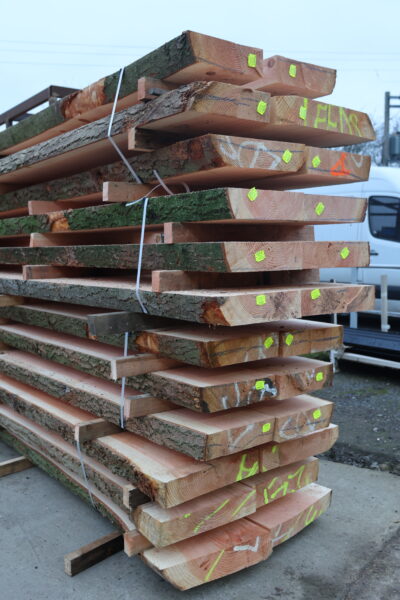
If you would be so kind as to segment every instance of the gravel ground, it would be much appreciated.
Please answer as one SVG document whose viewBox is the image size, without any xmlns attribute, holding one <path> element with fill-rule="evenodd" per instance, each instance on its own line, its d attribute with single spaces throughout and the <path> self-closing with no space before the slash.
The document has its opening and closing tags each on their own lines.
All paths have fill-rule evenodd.
<svg viewBox="0 0 400 600">
<path fill-rule="evenodd" d="M 333 387 L 320 390 L 315 395 L 335 402 L 333 421 L 340 426 L 339 440 L 325 456 L 334 461 L 368 468 L 384 470 L 400 475 L 400 379 L 396 371 L 353 363 L 341 362 L 339 366 L 339 372 L 335 375 Z"/>
</svg>

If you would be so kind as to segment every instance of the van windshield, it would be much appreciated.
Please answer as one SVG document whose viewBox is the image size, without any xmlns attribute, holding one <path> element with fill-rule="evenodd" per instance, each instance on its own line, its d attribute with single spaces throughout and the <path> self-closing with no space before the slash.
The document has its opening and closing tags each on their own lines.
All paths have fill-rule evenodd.
<svg viewBox="0 0 400 600">
<path fill-rule="evenodd" d="M 369 225 L 372 235 L 377 238 L 400 242 L 400 198 L 389 196 L 374 196 L 369 199 Z"/>
</svg>

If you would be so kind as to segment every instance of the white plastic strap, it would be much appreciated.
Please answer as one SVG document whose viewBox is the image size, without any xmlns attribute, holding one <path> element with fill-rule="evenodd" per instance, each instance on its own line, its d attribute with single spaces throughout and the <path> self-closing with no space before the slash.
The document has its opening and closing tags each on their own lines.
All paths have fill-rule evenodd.
<svg viewBox="0 0 400 600">
<path fill-rule="evenodd" d="M 156 170 L 152 171 L 159 183 L 146 195 L 132 202 L 126 204 L 127 207 L 143 201 L 143 210 L 140 239 L 138 260 L 137 273 L 135 287 L 135 295 L 143 313 L 148 313 L 140 294 L 140 283 L 142 267 L 143 250 L 147 210 L 148 202 L 152 193 L 159 187 L 163 187 L 169 195 L 173 195 L 173 193 L 160 176 Z M 111 134 L 113 122 L 124 72 L 124 68 L 121 68 L 115 97 L 108 127 L 107 137 L 136 182 L 140 184 L 143 183 L 141 179 L 134 170 L 125 156 L 116 143 Z M 125 418 L 125 400 L 126 378 L 124 375 L 121 380 L 120 411 L 120 427 L 124 430 Z M 128 355 L 129 332 L 125 332 L 124 337 L 124 358 Z M 91 492 L 88 483 L 84 466 L 82 459 L 81 461 L 82 469 L 91 499 L 93 504 Z M 190 191 L 189 186 L 185 183 L 182 184 L 186 192 Z M 78 455 L 80 455 L 80 450 L 77 441 Z"/>
<path fill-rule="evenodd" d="M 94 508 L 96 508 L 93 498 L 91 490 L 91 487 L 87 477 L 86 472 L 85 466 L 82 455 L 80 446 L 80 442 L 76 439 L 76 447 L 79 460 L 80 460 L 81 468 L 84 480 L 90 499 L 91 503 Z"/>
<path fill-rule="evenodd" d="M 128 161 L 123 153 L 120 149 L 111 135 L 111 132 L 115 113 L 119 95 L 121 85 L 124 71 L 124 68 L 121 68 L 118 81 L 116 93 L 110 118 L 108 129 L 107 136 L 109 140 L 131 174 L 137 183 L 142 183 L 141 179 L 134 170 Z"/>
</svg>

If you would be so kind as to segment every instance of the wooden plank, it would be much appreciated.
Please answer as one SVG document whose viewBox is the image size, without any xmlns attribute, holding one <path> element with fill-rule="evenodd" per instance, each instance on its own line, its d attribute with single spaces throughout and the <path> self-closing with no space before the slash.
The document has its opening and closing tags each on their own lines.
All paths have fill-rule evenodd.
<svg viewBox="0 0 400 600">
<path fill-rule="evenodd" d="M 0 478 L 12 474 L 23 471 L 32 467 L 32 463 L 26 458 L 23 456 L 10 459 L 0 462 Z"/>
<path fill-rule="evenodd" d="M 251 96 L 248 89 L 243 89 L 242 94 L 234 86 L 214 85 L 198 99 L 194 97 L 188 109 L 173 119 L 165 114 L 159 117 L 154 109 L 148 121 L 145 116 L 138 125 L 128 131 L 128 149 L 133 150 L 151 151 L 174 142 L 177 138 L 168 140 L 168 135 L 181 136 L 184 131 L 191 136 L 207 133 L 226 133 L 264 139 L 297 142 L 322 147 L 351 145 L 374 140 L 375 134 L 371 121 L 366 113 L 309 99 L 302 96 L 289 96 L 281 95 L 270 98 L 268 94 L 262 97 Z M 256 127 L 252 126 L 251 116 L 257 103 L 264 103 L 265 111 Z M 221 104 L 229 98 L 229 106 L 223 121 L 217 118 L 220 107 L 216 108 L 215 102 Z M 237 98 L 242 108 L 240 113 L 233 110 Z M 227 126 L 227 118 L 234 114 L 237 119 Z M 168 102 L 168 95 L 158 102 Z M 247 104 L 248 110 L 244 108 Z"/>
<path fill-rule="evenodd" d="M 150 354 L 139 354 L 135 355 L 129 355 L 126 357 L 120 357 L 111 361 L 111 372 L 110 379 L 117 380 L 123 377 L 130 377 L 142 374 L 144 369 L 149 371 L 158 370 L 165 368 L 167 369 L 181 363 L 173 359 L 158 357 Z"/>
<path fill-rule="evenodd" d="M 139 78 L 137 84 L 137 92 L 139 101 L 146 101 L 151 100 L 165 92 L 174 89 L 176 86 L 172 83 L 167 82 L 153 77 L 144 76 Z"/>
<path fill-rule="evenodd" d="M 372 309 L 374 305 L 374 286 L 362 285 L 321 283 L 298 286 L 261 286 L 245 289 L 194 290 L 190 292 L 173 292 L 158 294 L 150 291 L 150 284 L 141 283 L 140 294 L 146 308 L 151 315 L 217 325 L 234 326 L 337 312 L 341 313 Z M 140 312 L 141 308 L 135 296 L 135 287 L 131 277 L 99 277 L 91 280 L 75 278 L 52 280 L 37 280 L 23 281 L 20 274 L 8 271 L 0 271 L 0 293 L 84 305 Z"/>
<path fill-rule="evenodd" d="M 151 210 L 147 211 L 146 220 L 148 225 L 173 221 L 220 221 L 226 219 L 259 221 L 290 224 L 360 222 L 364 219 L 367 199 L 310 195 L 302 193 L 261 190 L 255 187 L 253 182 L 247 189 L 227 188 L 186 192 L 179 186 L 172 187 L 175 195 L 166 197 L 163 189 L 159 187 L 160 195 L 152 192 L 150 204 Z M 0 235 L 14 235 L 18 233 L 72 231 L 142 225 L 142 207 L 140 203 L 129 206 L 105 205 L 54 212 L 45 217 L 43 214 L 28 218 L 0 220 Z M 81 187 L 100 189 L 105 179 L 96 171 L 25 188 L 1 196 L 1 205 L 5 211 L 7 206 L 24 205 L 31 198 L 36 199 L 42 197 L 58 198 L 70 194 L 76 194 Z M 142 187 L 132 183 L 120 183 L 109 181 L 107 201 L 118 203 L 130 201 L 144 197 Z M 103 174 L 110 179 L 118 179 L 118 175 L 112 172 Z M 125 177 L 119 175 L 120 179 L 128 179 L 127 173 Z M 120 192 L 120 187 L 124 187 L 124 193 Z"/>
<path fill-rule="evenodd" d="M 94 419 L 91 422 L 79 423 L 75 426 L 75 432 L 74 436 L 76 441 L 80 443 L 104 436 L 119 432 L 120 430 L 118 427 L 102 418 Z"/>
<path fill-rule="evenodd" d="M 86 269 L 65 267 L 61 266 L 53 266 L 46 264 L 40 264 L 30 265 L 21 263 L 22 265 L 22 276 L 23 280 L 40 279 L 56 279 L 62 277 L 68 277 L 69 275 L 84 276 L 86 273 Z"/>
<path fill-rule="evenodd" d="M 56 433 L 48 430 L 18 413 L 8 406 L 0 405 L 0 421 L 12 435 L 16 436 L 31 449 L 39 452 L 49 460 L 67 470 L 78 477 L 82 477 L 82 468 L 80 458 L 74 445 L 68 443 Z M 124 479 L 114 474 L 106 467 L 94 459 L 82 454 L 82 459 L 84 463 L 87 477 L 93 491 L 97 491 L 105 495 L 124 512 L 128 514 L 141 503 L 148 501 L 147 497 L 135 487 L 130 484 Z"/>
<path fill-rule="evenodd" d="M 184 183 L 205 187 L 216 187 L 250 179 L 257 180 L 277 174 L 298 171 L 305 160 L 304 145 L 287 142 L 269 141 L 219 134 L 209 134 L 175 143 L 150 153 L 143 153 L 129 158 L 129 162 L 143 182 L 157 185 L 158 181 L 154 174 L 155 169 L 166 183 Z M 2 159 L 2 168 L 0 174 L 0 183 L 26 185 L 94 168 L 99 162 L 104 164 L 113 158 L 113 149 L 106 136 L 103 143 L 105 158 L 98 149 L 94 152 L 87 151 L 87 158 L 78 156 L 78 151 L 70 153 L 66 156 L 58 153 L 63 149 L 57 137 L 53 144 L 43 143 L 47 155 L 54 146 L 55 157 L 37 162 L 40 156 L 35 151 L 32 155 L 33 165 L 27 165 L 27 158 L 24 151 Z M 105 173 L 116 170 L 122 179 L 127 168 L 119 163 L 113 164 L 95 169 Z M 104 122 L 104 131 L 106 135 L 108 118 Z M 80 134 L 73 132 L 80 140 Z M 114 138 L 119 141 L 118 136 Z"/>
<path fill-rule="evenodd" d="M 178 361 L 156 356 L 148 353 L 129 356 L 124 359 L 121 355 L 121 350 L 113 346 L 90 340 L 86 340 L 65 334 L 33 326 L 18 324 L 0 325 L 0 340 L 12 347 L 32 353 L 44 358 L 60 363 L 101 378 L 114 380 L 122 376 L 121 373 L 133 372 L 137 375 L 143 371 L 169 368 L 179 365 Z"/>
<path fill-rule="evenodd" d="M 331 94 L 334 88 L 336 80 L 336 70 L 284 57 L 279 55 L 276 55 L 263 60 L 263 73 L 261 77 L 246 85 L 246 88 L 263 90 L 267 91 L 273 95 L 284 95 L 286 94 L 304 96 L 308 98 L 315 98 Z"/>
<path fill-rule="evenodd" d="M 187 363 L 204 367 L 218 367 L 278 356 L 294 356 L 341 347 L 343 335 L 341 326 L 321 322 L 288 320 L 271 323 L 230 328 L 220 327 L 212 329 L 204 325 L 177 324 L 172 327 L 166 327 L 133 332 L 133 342 L 144 351 L 149 351 L 168 356 Z"/>
<path fill-rule="evenodd" d="M 83 195 L 73 198 L 64 199 L 60 198 L 54 202 L 43 200 L 28 200 L 28 212 L 29 216 L 46 214 L 52 212 L 56 212 L 68 209 L 76 209 L 84 207 L 94 206 L 102 203 L 102 194 L 99 192 L 93 192 L 95 193 Z M 1 216 L 4 213 L 0 213 Z"/>
<path fill-rule="evenodd" d="M 114 243 L 118 244 L 135 243 L 140 241 L 141 228 L 137 227 L 120 227 L 112 229 L 98 229 L 87 231 L 79 231 L 75 232 L 71 231 L 59 231 L 47 233 L 30 233 L 29 247 L 55 246 L 95 245 Z M 161 225 L 150 225 L 145 229 L 144 240 L 145 243 L 161 243 L 163 240 L 163 226 Z M 5 238 L 0 238 L 0 242 L 4 239 Z M 23 244 L 14 244 L 18 246 Z M 8 245 L 4 243 L 3 246 Z"/>
<path fill-rule="evenodd" d="M 115 473 L 127 479 L 133 484 L 138 486 L 144 493 L 164 507 L 169 508 L 235 482 L 241 481 L 259 473 L 295 462 L 325 451 L 333 445 L 337 437 L 337 427 L 332 425 L 327 428 L 305 435 L 301 438 L 279 443 L 272 442 L 244 452 L 222 457 L 205 462 L 200 462 L 175 451 L 165 448 L 161 449 L 156 444 L 127 432 L 101 438 L 85 444 L 85 452 L 107 465 Z"/>
<path fill-rule="evenodd" d="M 188 409 L 182 408 L 166 411 L 132 419 L 129 425 L 129 430 L 168 448 L 176 450 L 201 461 L 208 460 L 231 454 L 272 441 L 284 441 L 301 437 L 310 432 L 329 426 L 333 404 L 304 394 L 284 401 L 263 401 L 255 407 L 237 408 L 219 413 L 205 414 L 197 414 Z"/>
<path fill-rule="evenodd" d="M 343 184 L 368 180 L 371 162 L 370 156 L 363 156 L 338 150 L 328 150 L 323 148 L 309 147 L 307 145 L 305 152 L 305 160 L 301 168 L 294 175 L 288 174 L 283 178 L 279 176 L 275 177 L 272 183 L 269 178 L 260 183 L 258 180 L 256 184 L 262 187 L 268 183 L 271 189 L 290 189 L 339 184 Z"/>
<path fill-rule="evenodd" d="M 0 294 L 0 307 L 5 307 L 19 305 L 24 303 L 24 298 L 17 296 L 12 296 L 8 295 Z"/>
<path fill-rule="evenodd" d="M 140 534 L 136 529 L 131 531 L 123 533 L 124 545 L 124 550 L 127 556 L 131 557 L 139 554 L 145 550 L 153 546 L 151 544 L 142 534 Z"/>
<path fill-rule="evenodd" d="M 70 443 L 74 443 L 74 438 L 75 426 L 81 422 L 91 422 L 93 419 L 93 415 L 76 407 L 70 405 L 66 405 L 50 396 L 21 383 L 2 375 L 0 379 L 0 386 L 2 397 L 2 402 L 26 417 L 53 431 L 57 432 Z"/>
<path fill-rule="evenodd" d="M 265 272 L 260 271 L 233 273 L 229 273 L 197 271 L 167 270 L 153 270 L 151 273 L 151 292 L 169 292 L 191 290 L 207 289 L 214 290 L 223 286 L 224 288 L 253 287 L 265 283 L 268 276 Z"/>
<path fill-rule="evenodd" d="M 60 399 L 64 402 L 90 412 L 115 424 L 120 425 L 120 404 L 121 390 L 120 385 L 88 375 L 71 368 L 52 361 L 43 359 L 29 353 L 16 350 L 8 350 L 0 355 L 0 372 L 14 379 Z M 129 427 L 131 418 L 153 413 L 157 413 L 176 407 L 170 403 L 136 391 L 128 385 L 126 389 L 125 412 L 125 426 Z"/>
<path fill-rule="evenodd" d="M 118 531 L 106 535 L 82 547 L 77 550 L 67 554 L 64 558 L 64 570 L 66 574 L 72 577 L 84 571 L 94 565 L 123 550 L 124 546 L 124 539 L 122 534 Z"/>
<path fill-rule="evenodd" d="M 316 483 L 311 483 L 310 485 L 296 493 L 288 496 L 283 500 L 262 508 L 253 515 L 248 516 L 248 520 L 267 529 L 271 532 L 274 547 L 286 541 L 310 524 L 318 517 L 322 515 L 329 507 L 332 493 L 331 490 Z"/>
<path fill-rule="evenodd" d="M 282 271 L 342 267 L 363 267 L 369 265 L 369 244 L 365 242 L 288 241 L 284 242 L 238 242 L 206 242 L 174 244 L 144 244 L 142 252 L 141 268 L 150 270 L 155 266 L 161 270 L 174 270 L 179 268 L 183 271 L 229 273 Z M 0 263 L 4 265 L 23 265 L 23 279 L 43 279 L 60 278 L 73 275 L 67 268 L 77 269 L 76 277 L 80 277 L 82 273 L 81 268 L 99 268 L 132 269 L 137 268 L 140 252 L 140 244 L 108 244 L 104 245 L 33 247 L 0 247 Z"/>
<path fill-rule="evenodd" d="M 314 241 L 314 230 L 313 226 L 282 225 L 278 229 L 275 225 L 271 225 L 264 223 L 243 223 L 232 221 L 180 223 L 176 222 L 164 223 L 164 243 L 170 244 L 175 243 L 237 241 L 245 242 L 252 241 Z"/>
<path fill-rule="evenodd" d="M 364 113 L 346 108 L 308 99 L 301 96 L 282 96 L 272 97 L 269 102 L 270 108 L 270 126 L 268 126 L 268 138 L 303 142 L 311 146 L 325 147 L 334 146 L 341 146 L 360 143 L 363 139 L 371 141 L 375 139 L 374 129 L 368 115 Z"/>
<path fill-rule="evenodd" d="M 213 369 L 191 366 L 182 366 L 135 376 L 128 379 L 129 384 L 136 389 L 199 412 L 216 412 L 258 403 L 268 399 L 282 400 L 301 393 L 314 391 L 331 384 L 333 375 L 332 364 L 307 358 L 292 357 L 283 359 L 275 358 Z"/>
<path fill-rule="evenodd" d="M 197 536 L 195 545 L 192 540 L 185 540 L 164 549 L 148 549 L 141 556 L 146 564 L 177 588 L 181 590 L 186 590 L 238 571 L 268 558 L 272 552 L 271 539 L 270 533 L 265 529 L 243 519 Z"/>
<path fill-rule="evenodd" d="M 316 480 L 318 476 L 319 461 L 315 458 L 307 458 L 305 460 L 271 470 L 248 478 L 242 482 L 238 482 L 169 509 L 163 508 L 154 502 L 142 504 L 134 511 L 134 520 L 139 531 L 157 547 L 164 547 L 198 535 L 252 514 L 258 509 L 303 488 Z"/>
<path fill-rule="evenodd" d="M 118 312 L 100 313 L 88 314 L 87 321 L 89 330 L 89 334 L 95 338 L 112 334 L 118 334 L 139 329 L 144 331 L 155 326 L 162 326 L 169 322 L 167 319 L 159 318 L 140 313 L 135 313 L 123 311 Z"/>
<path fill-rule="evenodd" d="M 137 102 L 138 79 L 150 72 L 153 76 L 178 85 L 192 81 L 213 80 L 241 84 L 249 81 L 262 74 L 262 50 L 240 45 L 213 37 L 190 31 L 186 31 L 166 44 L 126 67 L 116 110 L 120 110 Z M 38 113 L 2 132 L 0 136 L 0 153 L 9 154 L 36 143 L 49 139 L 62 133 L 82 126 L 82 123 L 98 119 L 110 113 L 116 92 L 119 73 L 114 73 L 74 94 L 55 102 L 52 106 Z M 248 55 L 255 56 L 256 66 L 252 67 L 248 63 Z"/>
</svg>

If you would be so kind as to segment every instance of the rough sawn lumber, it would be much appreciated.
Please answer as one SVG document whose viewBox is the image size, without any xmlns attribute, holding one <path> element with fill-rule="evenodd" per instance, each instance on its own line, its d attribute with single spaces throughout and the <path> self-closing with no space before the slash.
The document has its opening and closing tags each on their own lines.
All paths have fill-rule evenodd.
<svg viewBox="0 0 400 600">
<path fill-rule="evenodd" d="M 172 196 L 152 197 L 149 202 L 146 217 L 147 225 L 170 222 L 214 221 L 231 220 L 236 223 L 242 224 L 247 221 L 276 224 L 330 224 L 348 222 L 361 222 L 365 217 L 366 199 L 361 198 L 309 195 L 304 193 L 260 190 L 253 186 L 249 189 L 221 188 L 176 194 Z M 136 226 L 142 225 L 142 208 L 139 203 L 128 207 L 123 204 L 113 204 L 100 206 L 54 211 L 49 213 L 4 219 L 0 219 L 0 236 L 22 234 L 90 230 Z M 29 196 L 37 197 L 43 194 L 60 194 L 56 182 L 50 182 L 47 192 L 42 184 L 13 192 L 0 196 L 0 210 L 5 210 L 9 207 L 26 206 Z M 135 184 L 127 184 L 128 190 L 122 197 L 115 192 L 114 182 L 108 182 L 107 187 L 109 200 L 127 202 L 135 199 Z M 92 184 L 102 186 L 96 182 L 93 177 Z M 64 182 L 60 181 L 60 190 Z M 66 186 L 72 181 L 65 181 Z"/>
<path fill-rule="evenodd" d="M 241 84 L 257 79 L 262 73 L 262 50 L 237 44 L 195 32 L 187 31 L 154 51 L 125 67 L 117 107 L 118 111 L 137 102 L 137 87 L 139 78 L 148 75 L 178 85 L 198 80 L 213 80 Z M 63 132 L 80 127 L 85 123 L 98 119 L 111 112 L 111 108 L 115 98 L 119 76 L 118 71 L 75 93 L 55 102 L 49 107 L 0 133 L 0 152 L 4 154 L 15 152 L 27 146 L 53 137 Z M 256 67 L 249 65 L 249 54 L 255 57 Z"/>
<path fill-rule="evenodd" d="M 143 245 L 141 268 L 150 270 L 156 265 L 158 269 L 200 272 L 218 272 L 227 273 L 242 272 L 299 270 L 329 267 L 363 267 L 369 265 L 369 244 L 366 242 L 278 241 L 264 242 L 255 241 L 237 242 L 206 242 L 163 244 L 147 244 Z M 36 277 L 33 266 L 31 278 L 47 279 L 53 277 L 63 277 L 63 272 L 56 271 L 54 275 L 46 270 L 44 266 L 67 267 L 134 269 L 138 267 L 140 244 L 109 244 L 105 245 L 54 246 L 29 248 L 25 247 L 0 247 L 0 265 L 33 265 L 43 266 L 44 272 Z"/>
<path fill-rule="evenodd" d="M 152 315 L 210 324 L 232 326 L 281 320 L 321 314 L 349 312 L 372 309 L 374 305 L 374 287 L 365 285 L 334 284 L 318 283 L 317 285 L 287 286 L 260 286 L 256 288 L 211 290 L 192 290 L 188 292 L 170 292 L 162 294 L 162 302 L 159 294 L 149 291 L 149 284 L 141 284 L 141 297 L 148 311 Z M 8 271 L 0 271 L 0 293 L 16 296 L 34 297 L 47 300 L 132 311 L 143 312 L 135 296 L 135 285 L 131 278 L 101 277 L 94 279 L 67 278 L 56 280 L 32 280 L 24 281 L 21 274 Z"/>
</svg>

